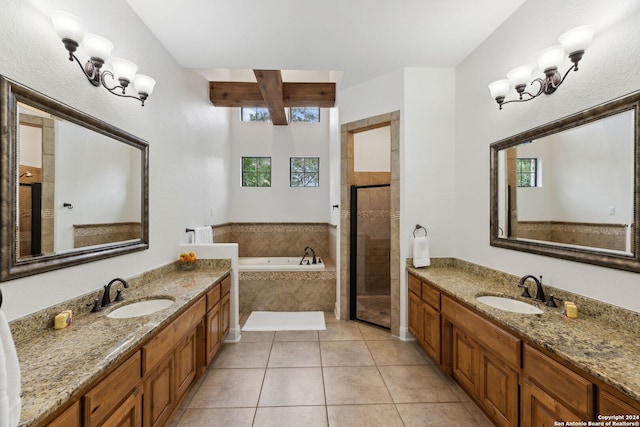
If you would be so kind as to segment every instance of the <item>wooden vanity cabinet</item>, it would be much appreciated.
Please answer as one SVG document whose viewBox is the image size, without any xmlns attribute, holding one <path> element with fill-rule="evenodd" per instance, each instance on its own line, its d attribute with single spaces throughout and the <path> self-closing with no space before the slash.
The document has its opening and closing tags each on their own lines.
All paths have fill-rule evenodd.
<svg viewBox="0 0 640 427">
<path fill-rule="evenodd" d="M 52 422 L 47 425 L 50 427 L 81 427 L 80 401 L 77 401 L 68 408 L 61 414 L 56 417 Z"/>
<path fill-rule="evenodd" d="M 143 419 L 145 427 L 160 426 L 165 425 L 198 373 L 197 356 L 199 349 L 197 338 L 206 310 L 205 298 L 201 298 L 161 331 L 142 348 L 144 379 Z"/>
<path fill-rule="evenodd" d="M 216 285 L 208 292 L 206 297 L 207 305 L 207 313 L 205 317 L 205 364 L 209 365 L 219 350 L 230 329 L 230 288 L 231 280 L 228 274 L 221 282 Z"/>
<path fill-rule="evenodd" d="M 441 342 L 440 293 L 426 281 L 422 281 L 418 278 L 410 274 L 408 279 L 409 285 L 409 331 L 417 340 L 422 347 L 436 363 L 440 363 L 441 357 Z"/>
<path fill-rule="evenodd" d="M 625 396 L 622 395 L 617 391 L 608 386 L 603 384 L 598 386 L 597 399 L 597 414 L 602 415 L 633 415 L 640 416 L 640 402 L 634 401 Z M 629 421 L 637 421 L 637 419 Z"/>
<path fill-rule="evenodd" d="M 522 425 L 534 427 L 540 425 L 540 422 L 546 419 L 552 419 L 569 421 L 592 420 L 594 415 L 593 400 L 594 392 L 593 383 L 585 378 L 529 345 L 525 343 L 523 353 L 522 416 L 523 420 Z"/>
<path fill-rule="evenodd" d="M 518 338 L 466 307 L 442 294 L 441 299 L 441 312 L 444 319 L 443 347 L 450 348 L 452 351 L 443 351 L 443 362 L 444 370 L 449 372 L 467 393 L 480 405 L 495 424 L 499 426 L 519 426 L 519 372 L 521 356 L 521 342 Z"/>
<path fill-rule="evenodd" d="M 88 427 L 103 426 L 141 426 L 142 415 L 141 406 L 142 385 L 140 368 L 141 364 L 141 352 L 137 351 L 88 392 L 84 396 L 84 426 Z"/>
</svg>

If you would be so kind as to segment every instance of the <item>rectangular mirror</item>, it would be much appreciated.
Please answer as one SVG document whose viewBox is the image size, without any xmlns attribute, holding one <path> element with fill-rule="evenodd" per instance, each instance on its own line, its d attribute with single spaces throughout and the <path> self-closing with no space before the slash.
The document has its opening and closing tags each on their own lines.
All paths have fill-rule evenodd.
<svg viewBox="0 0 640 427">
<path fill-rule="evenodd" d="M 491 246 L 506 248 L 632 271 L 640 271 L 640 256 L 638 248 L 638 210 L 640 188 L 638 142 L 638 120 L 640 95 L 634 94 L 593 108 L 495 143 L 491 145 Z"/>
<path fill-rule="evenodd" d="M 0 248 L 2 252 L 1 280 L 8 280 L 148 248 L 148 145 L 145 141 L 5 78 L 0 76 L 0 96 L 2 120 L 2 167 L 0 175 L 2 198 Z"/>
</svg>

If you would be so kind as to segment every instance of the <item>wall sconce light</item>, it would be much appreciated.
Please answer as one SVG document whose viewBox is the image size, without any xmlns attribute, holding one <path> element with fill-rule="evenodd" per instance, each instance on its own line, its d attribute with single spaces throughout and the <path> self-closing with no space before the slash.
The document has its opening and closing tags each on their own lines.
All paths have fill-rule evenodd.
<svg viewBox="0 0 640 427">
<path fill-rule="evenodd" d="M 87 25 L 83 20 L 71 14 L 61 11 L 56 11 L 52 15 L 53 26 L 68 52 L 70 61 L 75 60 L 83 71 L 90 83 L 97 87 L 102 86 L 116 96 L 138 99 L 144 107 L 145 101 L 152 92 L 156 82 L 153 78 L 137 73 L 138 67 L 133 62 L 118 58 L 112 58 L 110 62 L 113 68 L 113 72 L 103 69 L 103 66 L 108 59 L 114 46 L 109 40 L 96 34 L 86 33 Z M 80 62 L 75 53 L 81 42 L 90 58 L 84 66 Z M 126 90 L 132 82 L 138 95 L 127 95 Z M 105 81 L 106 76 L 117 82 L 110 86 Z"/>
<path fill-rule="evenodd" d="M 544 73 L 546 77 L 534 79 L 531 84 L 538 83 L 540 87 L 537 93 L 533 94 L 525 90 L 533 72 L 533 67 L 526 65 L 518 67 L 507 73 L 507 79 L 495 81 L 488 85 L 491 95 L 496 100 L 501 110 L 503 105 L 508 103 L 529 101 L 543 94 L 552 94 L 564 81 L 570 71 L 578 71 L 578 63 L 582 58 L 585 51 L 591 43 L 594 32 L 592 26 L 581 26 L 568 31 L 559 37 L 560 45 L 550 47 L 539 52 L 537 59 L 538 66 Z M 573 64 L 562 76 L 558 70 L 564 60 L 566 54 Z M 514 87 L 520 98 L 507 101 L 505 99 L 511 87 Z"/>
</svg>

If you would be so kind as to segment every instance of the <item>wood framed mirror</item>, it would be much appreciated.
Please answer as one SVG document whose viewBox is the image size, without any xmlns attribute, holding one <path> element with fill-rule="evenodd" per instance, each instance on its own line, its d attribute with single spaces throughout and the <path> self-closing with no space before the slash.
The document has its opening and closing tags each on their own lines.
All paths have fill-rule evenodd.
<svg viewBox="0 0 640 427">
<path fill-rule="evenodd" d="M 640 217 L 640 93 L 634 93 L 494 143 L 490 147 L 491 177 L 490 246 L 505 248 L 624 270 L 640 272 L 640 238 L 637 225 Z"/>
<path fill-rule="evenodd" d="M 1 151 L 0 190 L 2 201 L 0 209 L 0 251 L 2 258 L 0 269 L 0 282 L 146 249 L 149 245 L 148 204 L 148 142 L 4 77 L 0 76 Z"/>
</svg>

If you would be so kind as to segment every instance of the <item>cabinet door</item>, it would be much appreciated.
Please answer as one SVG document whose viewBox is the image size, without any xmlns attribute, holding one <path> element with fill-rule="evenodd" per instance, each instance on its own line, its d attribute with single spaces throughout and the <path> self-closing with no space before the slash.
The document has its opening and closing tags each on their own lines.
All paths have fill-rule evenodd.
<svg viewBox="0 0 640 427">
<path fill-rule="evenodd" d="M 522 427 L 530 427 L 553 426 L 559 421 L 567 422 L 568 421 L 584 421 L 581 417 L 571 412 L 568 408 L 531 382 L 526 378 L 521 387 L 522 395 L 522 405 L 521 409 L 522 413 Z"/>
<path fill-rule="evenodd" d="M 481 404 L 492 419 L 497 425 L 507 427 L 511 426 L 516 427 L 518 424 L 518 374 L 503 361 L 497 357 L 488 353 L 481 348 L 480 351 L 480 374 L 479 400 Z"/>
<path fill-rule="evenodd" d="M 142 426 L 142 394 L 138 388 L 137 390 L 126 399 L 111 416 L 107 418 L 101 427 L 138 427 Z"/>
<path fill-rule="evenodd" d="M 409 305 L 408 309 L 409 313 L 409 326 L 408 324 L 409 331 L 418 341 L 422 346 L 422 301 L 420 297 L 413 292 L 409 292 Z"/>
<path fill-rule="evenodd" d="M 176 400 L 179 401 L 184 395 L 195 378 L 197 371 L 197 350 L 196 329 L 193 329 L 191 333 L 179 344 L 175 351 L 176 394 Z"/>
<path fill-rule="evenodd" d="M 453 331 L 453 361 L 452 372 L 453 376 L 466 391 L 473 396 L 478 396 L 477 392 L 479 384 L 478 365 L 479 367 L 479 349 L 477 343 L 461 330 L 454 326 Z"/>
<path fill-rule="evenodd" d="M 230 294 L 226 293 L 221 300 L 221 318 L 220 316 L 221 324 L 221 343 L 226 338 L 229 333 L 230 329 Z"/>
<path fill-rule="evenodd" d="M 133 394 L 137 393 L 141 386 L 140 382 L 141 378 L 141 359 L 140 352 L 137 352 L 84 395 L 84 425 L 88 427 L 100 426 L 104 424 L 103 421 L 114 411 L 121 408 L 126 398 L 127 402 Z"/>
<path fill-rule="evenodd" d="M 212 308 L 206 316 L 205 321 L 206 321 L 205 330 L 205 343 L 206 355 L 205 362 L 207 365 L 211 362 L 221 345 L 221 330 L 220 309 L 220 304 L 218 304 Z"/>
<path fill-rule="evenodd" d="M 144 421 L 145 427 L 159 426 L 164 425 L 169 418 L 175 405 L 174 366 L 174 359 L 172 354 L 170 354 L 158 363 L 156 367 L 146 378 L 144 384 Z"/>
<path fill-rule="evenodd" d="M 441 325 L 440 312 L 434 309 L 430 304 L 423 302 L 421 305 L 422 311 L 421 315 L 422 323 L 422 336 L 421 343 L 426 352 L 427 352 L 436 363 L 440 363 L 440 346 L 441 338 L 440 331 Z"/>
</svg>

